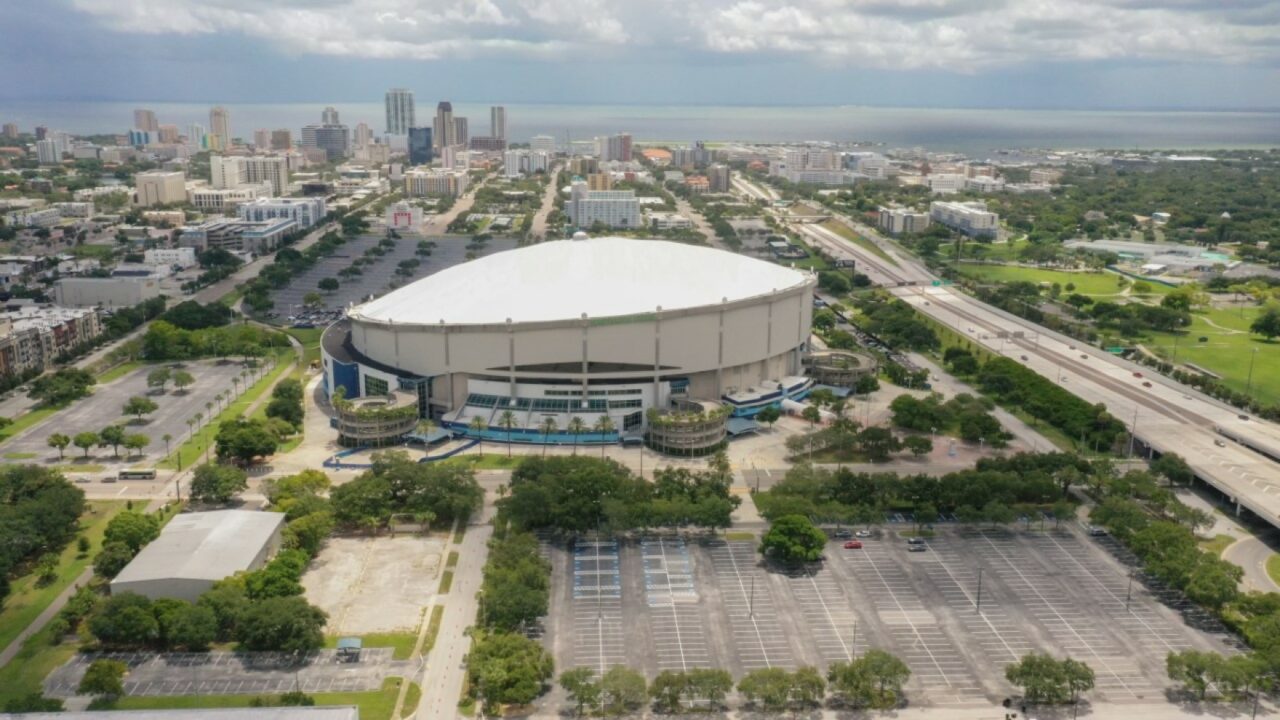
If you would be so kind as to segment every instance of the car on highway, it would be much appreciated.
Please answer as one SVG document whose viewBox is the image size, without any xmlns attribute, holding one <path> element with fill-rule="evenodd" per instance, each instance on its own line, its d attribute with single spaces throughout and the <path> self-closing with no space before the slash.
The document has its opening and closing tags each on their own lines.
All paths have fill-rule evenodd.
<svg viewBox="0 0 1280 720">
<path fill-rule="evenodd" d="M 1226 442 L 1221 439 L 1215 439 L 1214 444 L 1219 447 L 1226 447 Z"/>
<path fill-rule="evenodd" d="M 1021 354 L 1020 359 L 1025 362 L 1029 361 L 1029 359 L 1027 355 L 1022 355 Z"/>
<path fill-rule="evenodd" d="M 1243 421 L 1247 421 L 1249 420 L 1249 416 L 1245 414 L 1239 414 L 1237 418 Z"/>
<path fill-rule="evenodd" d="M 1135 372 L 1134 371 L 1133 376 L 1137 378 L 1142 378 L 1143 374 L 1140 372 Z"/>
<path fill-rule="evenodd" d="M 862 549 L 863 545 L 862 541 L 856 540 L 849 540 L 843 544 L 843 549 Z"/>
<path fill-rule="evenodd" d="M 1152 383 L 1148 381 L 1144 381 L 1142 384 L 1143 387 L 1150 388 L 1152 387 Z"/>
<path fill-rule="evenodd" d="M 1088 355 L 1083 353 L 1080 356 L 1080 358 L 1086 360 L 1088 359 Z"/>
</svg>

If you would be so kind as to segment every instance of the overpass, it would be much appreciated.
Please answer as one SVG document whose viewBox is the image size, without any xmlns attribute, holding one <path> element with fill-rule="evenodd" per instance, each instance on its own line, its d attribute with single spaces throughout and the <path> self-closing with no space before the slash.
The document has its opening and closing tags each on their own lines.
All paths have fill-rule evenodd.
<svg viewBox="0 0 1280 720">
<path fill-rule="evenodd" d="M 854 257 L 861 271 L 922 313 L 992 353 L 1016 359 L 1043 376 L 1054 379 L 1086 401 L 1105 405 L 1110 413 L 1129 426 L 1136 443 L 1157 453 L 1176 453 L 1184 458 L 1199 478 L 1228 497 L 1239 510 L 1245 508 L 1273 526 L 1280 526 L 1280 425 L 1263 421 L 1142 366 L 983 303 L 950 287 L 931 284 L 940 279 L 914 258 L 866 227 L 847 219 L 843 220 L 881 251 L 882 255 L 817 225 L 793 226 L 812 243 L 839 257 Z"/>
</svg>

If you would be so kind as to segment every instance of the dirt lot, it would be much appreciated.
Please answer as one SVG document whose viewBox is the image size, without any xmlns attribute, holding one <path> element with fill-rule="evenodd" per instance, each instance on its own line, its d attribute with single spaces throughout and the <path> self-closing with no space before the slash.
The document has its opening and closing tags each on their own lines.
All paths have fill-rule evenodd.
<svg viewBox="0 0 1280 720">
<path fill-rule="evenodd" d="M 437 539 L 410 536 L 390 538 L 331 538 L 302 579 L 307 599 L 329 614 L 328 633 L 353 635 L 417 629 L 423 611 L 438 588 L 442 559 L 443 542 Z"/>
</svg>

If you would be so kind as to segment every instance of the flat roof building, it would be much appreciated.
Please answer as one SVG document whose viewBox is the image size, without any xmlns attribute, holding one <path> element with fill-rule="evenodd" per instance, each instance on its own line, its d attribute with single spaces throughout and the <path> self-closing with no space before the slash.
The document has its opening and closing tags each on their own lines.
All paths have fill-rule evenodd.
<svg viewBox="0 0 1280 720">
<path fill-rule="evenodd" d="M 66 711 L 51 713 L 0 714 L 0 718 L 19 720 L 113 720 L 117 719 L 138 720 L 359 720 L 359 711 L 357 706 L 291 706 L 284 707 L 206 708 L 149 710 L 77 711 Z"/>
<path fill-rule="evenodd" d="M 930 204 L 930 219 L 972 237 L 984 236 L 991 237 L 997 235 L 999 219 L 998 214 L 988 211 L 985 202 L 955 202 L 935 201 Z"/>
<path fill-rule="evenodd" d="M 179 514 L 168 523 L 157 538 L 142 549 L 138 554 L 110 583 L 111 593 L 134 592 L 153 599 L 172 598 L 193 602 L 216 582 L 236 573 L 260 568 L 279 547 L 285 518 L 282 513 L 239 510 L 217 511 Z"/>
</svg>

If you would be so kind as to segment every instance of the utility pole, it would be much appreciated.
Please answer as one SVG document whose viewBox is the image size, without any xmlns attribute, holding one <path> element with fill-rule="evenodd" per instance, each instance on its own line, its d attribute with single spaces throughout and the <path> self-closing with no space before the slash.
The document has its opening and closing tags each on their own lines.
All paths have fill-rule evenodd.
<svg viewBox="0 0 1280 720">
<path fill-rule="evenodd" d="M 1131 427 L 1130 439 L 1128 448 L 1127 457 L 1132 458 L 1136 436 L 1136 425 L 1138 414 L 1138 408 L 1135 404 L 1134 411 L 1134 416 Z"/>
<path fill-rule="evenodd" d="M 983 571 L 982 567 L 978 567 L 977 586 L 976 612 L 980 614 L 982 587 L 982 575 Z"/>
<path fill-rule="evenodd" d="M 1130 571 L 1128 577 L 1128 584 L 1126 596 L 1126 612 L 1129 612 L 1130 607 L 1132 592 L 1133 577 L 1133 573 L 1134 572 Z"/>
</svg>

